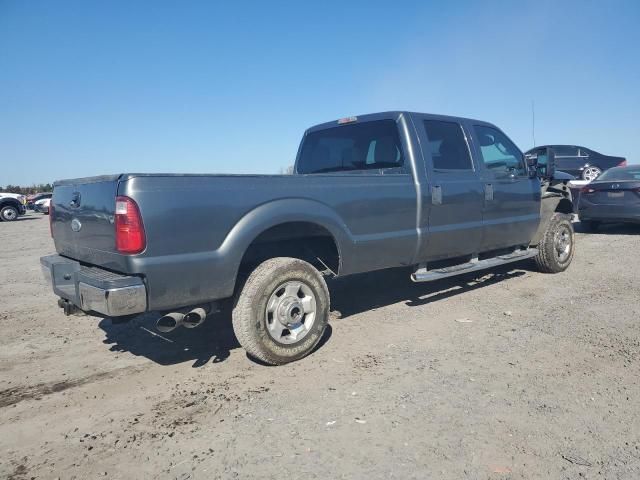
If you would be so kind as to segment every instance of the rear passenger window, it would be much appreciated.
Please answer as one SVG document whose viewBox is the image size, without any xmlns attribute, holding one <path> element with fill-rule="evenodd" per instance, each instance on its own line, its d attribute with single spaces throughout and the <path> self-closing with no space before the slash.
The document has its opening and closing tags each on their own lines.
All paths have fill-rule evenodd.
<svg viewBox="0 0 640 480">
<path fill-rule="evenodd" d="M 453 122 L 430 120 L 425 120 L 424 124 L 433 163 L 433 168 L 437 170 L 472 170 L 473 168 L 469 150 L 460 124 Z"/>
<path fill-rule="evenodd" d="M 522 176 L 527 174 L 522 153 L 508 137 L 500 131 L 491 127 L 476 125 L 474 127 L 476 135 L 480 144 L 481 153 L 485 167 L 496 174 L 503 175 L 513 175 Z"/>
<path fill-rule="evenodd" d="M 357 171 L 370 171 L 370 173 L 405 173 L 403 156 L 396 122 L 392 120 L 380 120 L 339 126 L 315 131 L 308 134 L 303 141 L 298 162 L 296 168 L 298 173 L 304 174 Z"/>
<path fill-rule="evenodd" d="M 579 156 L 578 148 L 577 147 L 567 146 L 557 146 L 555 147 L 554 148 L 555 156 L 558 157 L 575 157 Z"/>
</svg>

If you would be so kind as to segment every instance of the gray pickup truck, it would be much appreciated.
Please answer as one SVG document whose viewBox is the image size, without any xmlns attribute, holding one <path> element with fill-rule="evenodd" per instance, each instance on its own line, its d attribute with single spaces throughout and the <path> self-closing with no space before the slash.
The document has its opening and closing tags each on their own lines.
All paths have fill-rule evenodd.
<svg viewBox="0 0 640 480">
<path fill-rule="evenodd" d="M 293 175 L 223 175 L 125 174 L 56 181 L 50 213 L 51 229 L 57 254 L 41 258 L 42 268 L 66 314 L 83 311 L 92 315 L 124 318 L 150 310 L 162 313 L 156 327 L 165 333 L 179 326 L 197 327 L 222 299 L 234 298 L 233 324 L 238 340 L 251 356 L 270 364 L 282 364 L 305 357 L 319 343 L 329 319 L 330 299 L 324 276 L 341 276 L 394 267 L 411 266 L 413 282 L 431 281 L 533 257 L 542 272 L 561 272 L 569 266 L 574 253 L 574 234 L 570 219 L 573 207 L 566 176 L 554 174 L 553 150 L 545 151 L 544 168 L 539 168 L 536 156 L 526 157 L 504 133 L 491 123 L 462 118 L 407 112 L 388 112 L 341 119 L 307 129 L 300 145 Z"/>
</svg>

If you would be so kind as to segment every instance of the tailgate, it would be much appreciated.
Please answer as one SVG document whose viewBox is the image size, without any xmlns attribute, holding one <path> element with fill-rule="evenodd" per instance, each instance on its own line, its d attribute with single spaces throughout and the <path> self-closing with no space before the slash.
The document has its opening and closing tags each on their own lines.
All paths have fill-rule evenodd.
<svg viewBox="0 0 640 480">
<path fill-rule="evenodd" d="M 119 175 L 113 175 L 61 181 L 55 184 L 52 200 L 53 209 L 52 224 L 52 232 L 56 249 L 61 254 L 80 261 L 104 265 L 112 263 L 117 253 L 115 247 L 115 235 L 114 220 L 115 200 L 117 193 Z"/>
</svg>

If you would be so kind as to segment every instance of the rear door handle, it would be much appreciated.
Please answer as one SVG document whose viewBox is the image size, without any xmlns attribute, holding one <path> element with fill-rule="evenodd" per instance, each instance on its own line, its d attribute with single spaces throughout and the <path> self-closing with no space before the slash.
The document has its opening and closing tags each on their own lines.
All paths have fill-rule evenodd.
<svg viewBox="0 0 640 480">
<path fill-rule="evenodd" d="M 493 185 L 489 183 L 488 183 L 486 184 L 485 185 L 485 199 L 486 201 L 490 201 L 494 199 L 494 192 Z"/>
<path fill-rule="evenodd" d="M 442 190 L 440 185 L 434 185 L 432 188 L 432 204 L 435 205 L 441 205 L 442 203 Z"/>
</svg>

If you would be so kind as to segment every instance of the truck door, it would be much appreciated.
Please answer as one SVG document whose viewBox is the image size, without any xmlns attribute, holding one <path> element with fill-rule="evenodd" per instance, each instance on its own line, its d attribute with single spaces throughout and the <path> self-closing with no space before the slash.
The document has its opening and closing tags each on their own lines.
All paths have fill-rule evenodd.
<svg viewBox="0 0 640 480">
<path fill-rule="evenodd" d="M 530 178 L 526 167 L 523 154 L 505 134 L 493 126 L 485 124 L 474 124 L 472 128 L 476 157 L 482 161 L 482 178 L 484 190 L 483 230 L 481 248 L 482 252 L 515 246 L 527 245 L 537 229 L 540 217 L 540 208 L 541 192 L 539 178 Z"/>
<path fill-rule="evenodd" d="M 463 256 L 476 253 L 480 247 L 482 235 L 483 189 L 477 166 L 473 162 L 466 132 L 462 124 L 449 118 L 442 118 L 435 116 L 415 115 L 414 122 L 425 161 L 426 176 L 429 190 L 425 199 L 428 204 L 428 224 L 426 238 L 421 245 L 417 261 L 421 262 Z"/>
<path fill-rule="evenodd" d="M 296 167 L 297 174 L 306 176 L 298 181 L 299 188 L 307 195 L 318 198 L 338 214 L 353 242 L 341 245 L 341 273 L 348 274 L 403 265 L 411 265 L 417 249 L 418 240 L 417 223 L 417 200 L 415 183 L 411 171 L 412 162 L 406 144 L 406 135 L 400 135 L 399 126 L 404 132 L 405 120 L 402 115 L 385 113 L 343 119 L 335 124 L 322 125 L 307 132 L 301 145 Z"/>
</svg>

